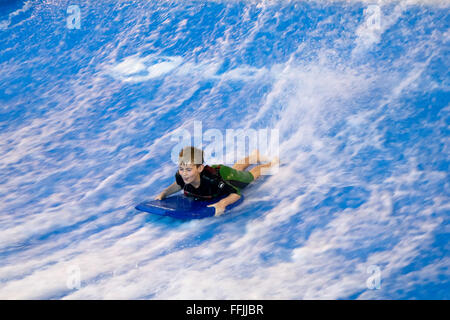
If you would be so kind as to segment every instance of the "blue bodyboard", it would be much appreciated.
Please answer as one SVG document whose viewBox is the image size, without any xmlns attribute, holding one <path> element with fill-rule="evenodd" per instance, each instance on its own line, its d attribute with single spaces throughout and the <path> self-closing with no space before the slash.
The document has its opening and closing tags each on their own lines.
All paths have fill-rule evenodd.
<svg viewBox="0 0 450 320">
<path fill-rule="evenodd" d="M 217 202 L 222 198 L 218 198 L 211 200 L 195 200 L 192 198 L 181 195 L 176 195 L 160 200 L 152 200 L 143 202 L 134 207 L 138 210 L 163 216 L 168 216 L 179 219 L 200 219 L 214 216 L 215 212 L 215 207 L 206 207 L 209 205 Z M 240 204 L 243 200 L 242 194 L 240 199 L 231 205 L 227 206 L 226 211 Z"/>
</svg>

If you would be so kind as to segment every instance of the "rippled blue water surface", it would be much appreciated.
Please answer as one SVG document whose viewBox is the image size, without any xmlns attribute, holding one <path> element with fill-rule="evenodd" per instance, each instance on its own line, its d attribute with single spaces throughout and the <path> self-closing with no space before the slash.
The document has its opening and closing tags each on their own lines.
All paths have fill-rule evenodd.
<svg viewBox="0 0 450 320">
<path fill-rule="evenodd" d="M 449 6 L 447 1 L 360 1 L 114 1 L 0 0 L 0 271 L 0 299 L 444 299 L 449 299 L 449 71 Z M 196 136 L 209 130 L 225 136 L 229 129 L 278 133 L 278 152 L 282 164 L 276 173 L 264 176 L 245 190 L 245 202 L 220 217 L 188 221 L 150 215 L 133 209 L 137 203 L 152 198 L 173 181 L 177 166 L 170 158 L 177 151 L 179 131 Z M 217 141 L 227 155 L 227 141 Z"/>
</svg>

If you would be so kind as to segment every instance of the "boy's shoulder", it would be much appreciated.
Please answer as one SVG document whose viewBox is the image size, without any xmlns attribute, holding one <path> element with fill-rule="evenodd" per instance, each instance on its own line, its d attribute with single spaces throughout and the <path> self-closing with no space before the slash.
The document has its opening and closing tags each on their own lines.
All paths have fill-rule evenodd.
<svg viewBox="0 0 450 320">
<path fill-rule="evenodd" d="M 218 165 L 205 165 L 203 169 L 202 173 L 210 175 L 217 175 L 218 173 L 218 169 L 217 171 Z"/>
<path fill-rule="evenodd" d="M 204 169 L 202 170 L 207 172 L 209 172 L 208 173 L 221 176 L 224 169 L 228 168 L 228 167 L 222 164 L 214 164 L 210 165 L 205 165 Z"/>
</svg>

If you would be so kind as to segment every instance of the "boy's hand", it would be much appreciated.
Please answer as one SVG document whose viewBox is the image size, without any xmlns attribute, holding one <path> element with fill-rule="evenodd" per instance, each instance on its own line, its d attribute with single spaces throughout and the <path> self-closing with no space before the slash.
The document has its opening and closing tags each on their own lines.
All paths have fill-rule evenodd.
<svg viewBox="0 0 450 320">
<path fill-rule="evenodd" d="M 215 209 L 215 215 L 213 216 L 218 216 L 222 215 L 225 211 L 226 206 L 219 202 L 206 206 L 209 207 L 214 207 Z"/>
</svg>

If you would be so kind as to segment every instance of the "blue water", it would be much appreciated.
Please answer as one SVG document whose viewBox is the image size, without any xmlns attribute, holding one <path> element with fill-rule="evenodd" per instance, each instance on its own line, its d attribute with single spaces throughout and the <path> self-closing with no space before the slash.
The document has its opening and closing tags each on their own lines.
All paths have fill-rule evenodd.
<svg viewBox="0 0 450 320">
<path fill-rule="evenodd" d="M 301 1 L 16 1 L 0 0 L 0 299 L 450 299 L 449 214 L 449 5 L 444 1 L 383 2 L 378 8 L 378 24 L 368 24 L 374 11 L 370 1 Z M 228 129 L 276 130 L 279 134 L 279 156 L 282 164 L 277 172 L 263 177 L 245 190 L 245 203 L 220 217 L 186 222 L 136 211 L 135 204 L 153 197 L 173 181 L 177 165 L 170 160 L 173 150 L 177 151 L 176 133 L 182 128 L 193 137 L 195 124 L 201 122 L 203 133 L 211 128 L 225 136 Z M 75 17 L 70 5 L 78 5 L 80 15 Z"/>
</svg>

